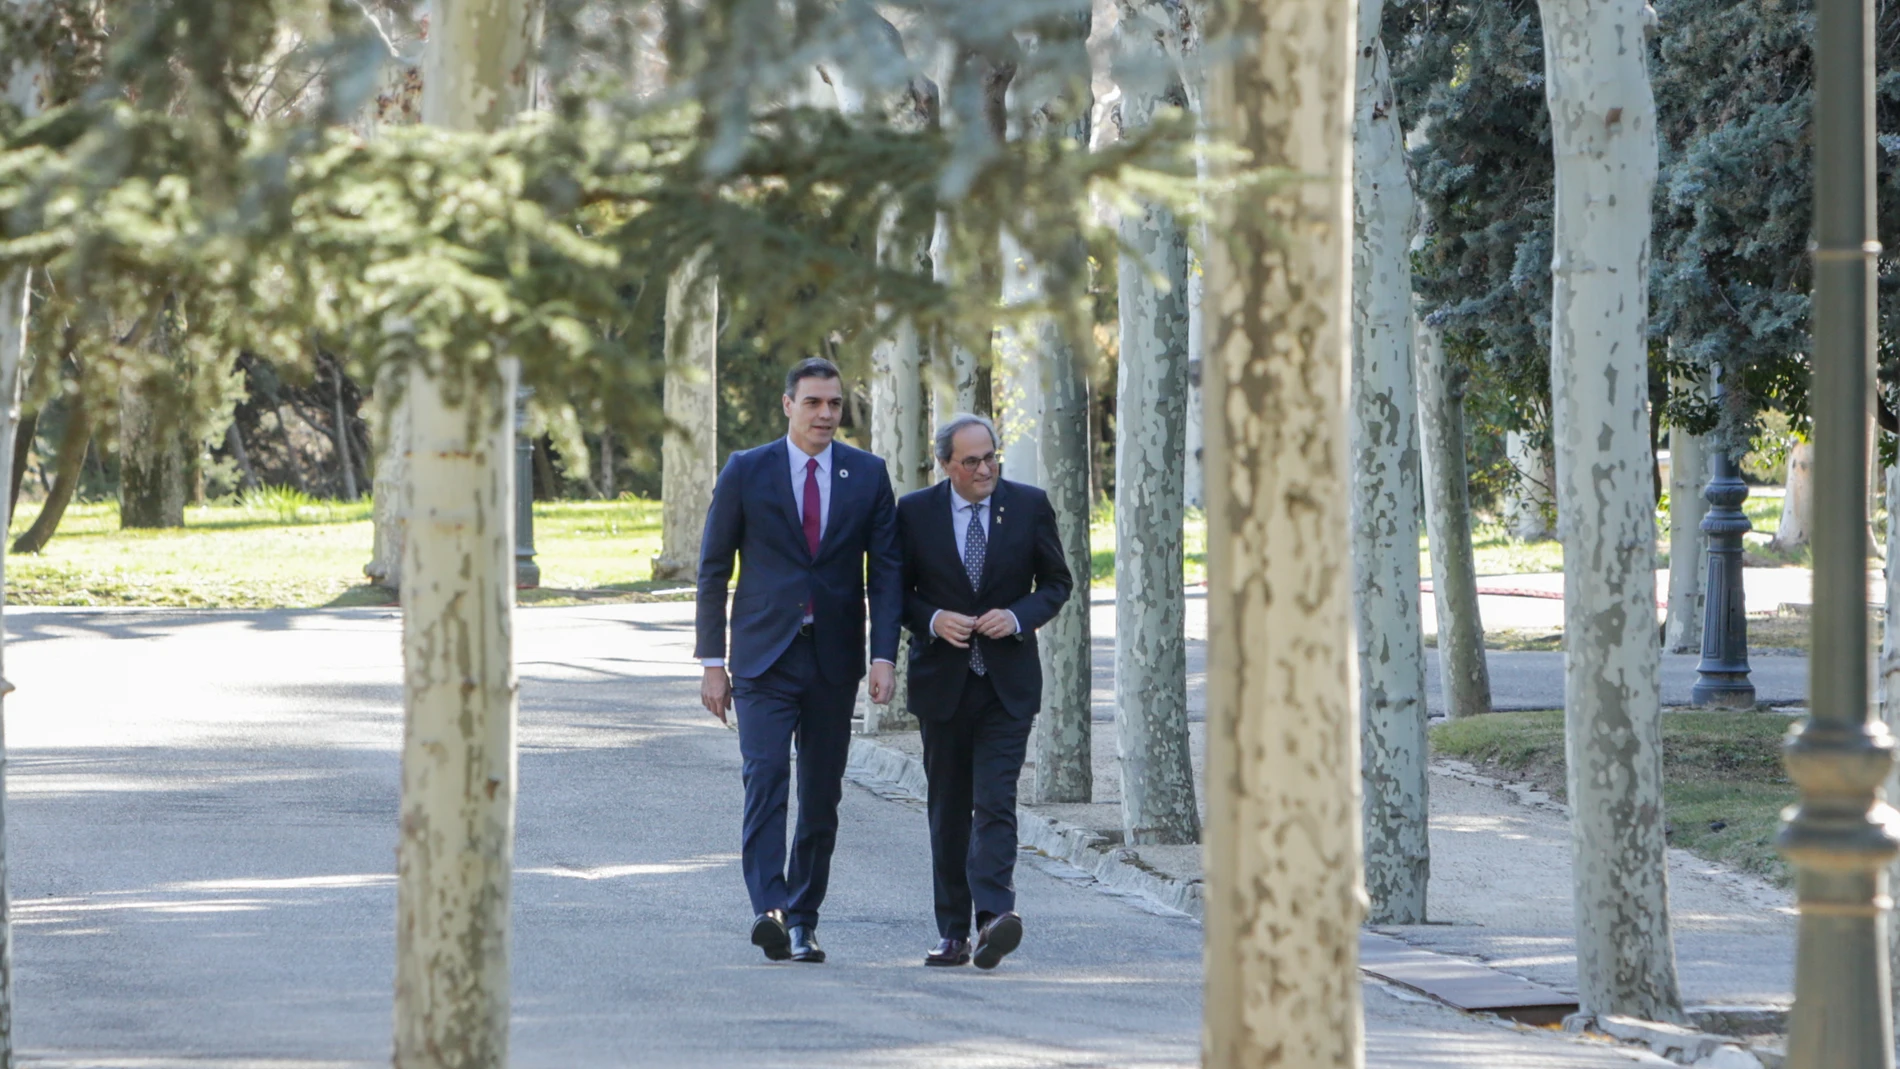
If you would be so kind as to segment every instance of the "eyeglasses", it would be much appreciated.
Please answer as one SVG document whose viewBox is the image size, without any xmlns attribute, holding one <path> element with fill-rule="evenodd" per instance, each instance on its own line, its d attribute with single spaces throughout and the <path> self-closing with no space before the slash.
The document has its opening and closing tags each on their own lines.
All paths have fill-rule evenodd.
<svg viewBox="0 0 1900 1069">
<path fill-rule="evenodd" d="M 981 467 L 999 468 L 1002 461 L 1000 456 L 995 451 L 981 457 L 973 456 L 963 458 L 958 463 L 966 473 L 974 474 Z"/>
</svg>

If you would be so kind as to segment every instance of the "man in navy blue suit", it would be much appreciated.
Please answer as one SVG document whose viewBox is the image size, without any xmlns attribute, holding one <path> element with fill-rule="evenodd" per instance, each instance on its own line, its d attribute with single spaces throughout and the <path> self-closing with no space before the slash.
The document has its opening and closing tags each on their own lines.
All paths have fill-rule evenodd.
<svg viewBox="0 0 1900 1069">
<path fill-rule="evenodd" d="M 946 480 L 903 497 L 897 508 L 905 624 L 913 632 L 908 677 L 909 708 L 921 723 L 939 943 L 925 956 L 926 965 L 994 967 L 1021 943 L 1024 922 L 1015 911 L 1013 871 L 1017 848 L 1016 793 L 1033 721 L 1042 700 L 1042 678 L 1035 632 L 1055 616 L 1073 587 L 1050 501 L 1042 489 L 1001 478 L 995 427 L 981 415 L 952 416 L 937 432 L 933 444 Z M 970 939 L 973 911 L 977 938 Z"/>
<path fill-rule="evenodd" d="M 839 369 L 815 357 L 788 372 L 782 405 L 789 422 L 787 437 L 732 455 L 717 481 L 706 525 L 698 574 L 696 653 L 703 665 L 702 704 L 723 722 L 734 709 L 743 761 L 744 803 L 742 866 L 755 917 L 750 939 L 770 960 L 825 961 L 814 931 L 827 886 L 857 688 L 865 673 L 867 591 L 869 605 L 872 701 L 886 704 L 892 697 L 902 604 L 893 491 L 883 459 L 833 440 L 844 409 Z M 797 744 L 798 822 L 787 860 L 786 828 L 793 739 Z M 742 565 L 730 620 L 731 648 L 727 651 L 727 594 L 736 552 Z"/>
</svg>

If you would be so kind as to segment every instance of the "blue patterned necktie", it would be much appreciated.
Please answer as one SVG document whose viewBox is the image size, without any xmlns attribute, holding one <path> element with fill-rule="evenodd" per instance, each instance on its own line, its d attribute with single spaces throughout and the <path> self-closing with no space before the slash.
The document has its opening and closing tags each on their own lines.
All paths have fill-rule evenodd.
<svg viewBox="0 0 1900 1069">
<path fill-rule="evenodd" d="M 974 503 L 967 506 L 970 516 L 963 555 L 966 571 L 973 590 L 979 589 L 986 556 L 987 544 L 982 515 L 983 503 Z M 973 632 L 970 638 L 970 669 L 981 677 L 987 673 L 977 640 L 978 636 Z"/>
</svg>

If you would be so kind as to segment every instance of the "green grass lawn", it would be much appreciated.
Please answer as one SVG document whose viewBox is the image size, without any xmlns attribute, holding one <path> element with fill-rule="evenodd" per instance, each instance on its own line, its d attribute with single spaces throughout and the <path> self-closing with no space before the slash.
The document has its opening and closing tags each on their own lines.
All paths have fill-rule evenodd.
<svg viewBox="0 0 1900 1069">
<path fill-rule="evenodd" d="M 369 503 L 281 502 L 242 506 L 224 505 L 187 509 L 185 529 L 150 531 L 120 531 L 116 503 L 76 504 L 69 509 L 56 536 L 40 555 L 8 555 L 6 593 L 11 604 L 233 608 L 300 607 L 389 604 L 387 593 L 366 583 L 362 570 L 370 555 L 372 528 Z M 609 597 L 629 598 L 679 584 L 650 582 L 651 559 L 660 548 L 658 503 L 625 499 L 612 502 L 557 502 L 535 506 L 536 559 L 542 570 L 542 590 L 522 592 L 522 604 L 558 604 Z M 13 536 L 27 529 L 37 513 L 37 506 L 23 505 L 13 525 Z"/>
<path fill-rule="evenodd" d="M 1765 877 L 1782 886 L 1791 885 L 1791 869 L 1772 847 L 1781 810 L 1794 801 L 1796 791 L 1781 768 L 1781 743 L 1791 723 L 1789 717 L 1769 712 L 1670 712 L 1663 716 L 1664 791 L 1670 843 L 1706 858 Z M 1563 716 L 1561 711 L 1492 714 L 1445 723 L 1431 730 L 1433 753 L 1472 761 L 1499 775 L 1529 780 L 1559 800 L 1565 796 Z"/>
</svg>

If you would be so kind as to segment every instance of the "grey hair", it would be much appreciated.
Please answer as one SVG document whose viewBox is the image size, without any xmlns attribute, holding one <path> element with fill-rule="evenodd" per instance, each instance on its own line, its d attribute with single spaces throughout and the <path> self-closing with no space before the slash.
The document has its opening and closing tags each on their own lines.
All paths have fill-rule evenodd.
<svg viewBox="0 0 1900 1069">
<path fill-rule="evenodd" d="M 937 429 L 934 436 L 934 451 L 940 463 L 948 464 L 953 454 L 953 439 L 961 431 L 971 426 L 981 426 L 987 430 L 991 438 L 993 448 L 1000 448 L 1000 439 L 994 423 L 986 417 L 971 413 L 959 413 L 952 416 Z"/>
</svg>

